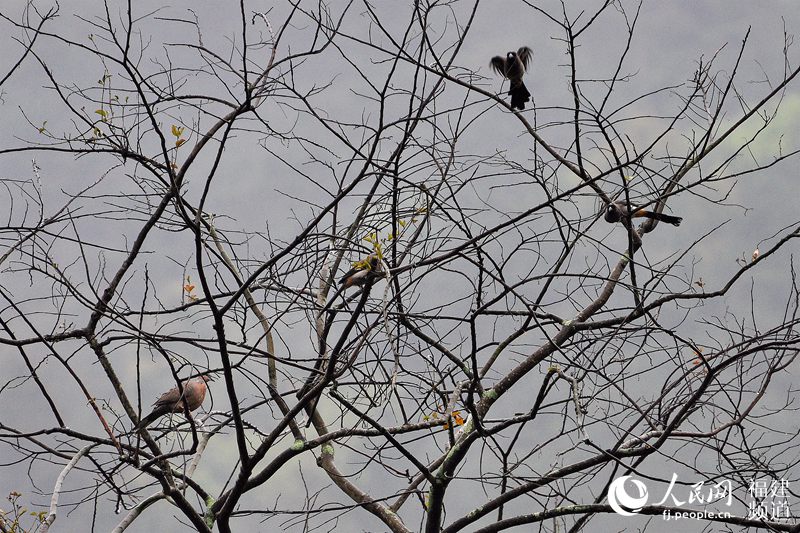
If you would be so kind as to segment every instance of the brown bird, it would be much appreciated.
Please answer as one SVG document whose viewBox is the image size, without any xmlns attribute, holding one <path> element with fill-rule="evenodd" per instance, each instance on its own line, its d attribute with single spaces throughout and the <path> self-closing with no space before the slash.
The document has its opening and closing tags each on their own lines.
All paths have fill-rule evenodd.
<svg viewBox="0 0 800 533">
<path fill-rule="evenodd" d="M 522 79 L 532 55 L 532 50 L 528 47 L 520 47 L 517 52 L 512 51 L 508 52 L 505 58 L 501 56 L 496 56 L 491 59 L 490 65 L 493 70 L 506 78 L 510 81 L 510 89 L 508 94 L 511 96 L 511 108 L 525 110 L 525 103 L 529 101 L 531 95 L 524 83 Z"/>
<path fill-rule="evenodd" d="M 604 216 L 605 221 L 613 223 L 619 222 L 624 218 L 638 218 L 643 217 L 665 222 L 679 227 L 683 219 L 680 217 L 633 207 L 630 212 L 624 202 L 615 202 L 607 205 Z"/>
<path fill-rule="evenodd" d="M 376 279 L 380 274 L 380 263 L 377 256 L 371 255 L 366 259 L 359 262 L 341 278 L 339 282 L 345 289 L 352 286 L 361 286 Z"/>
<path fill-rule="evenodd" d="M 160 396 L 154 403 L 154 408 L 151 413 L 141 419 L 139 423 L 136 427 L 137 430 L 147 426 L 158 418 L 168 413 L 184 413 L 184 401 L 190 412 L 194 411 L 201 406 L 205 398 L 207 390 L 207 381 L 211 380 L 211 376 L 203 375 L 182 382 L 182 392 L 176 387 L 174 387 Z"/>
</svg>

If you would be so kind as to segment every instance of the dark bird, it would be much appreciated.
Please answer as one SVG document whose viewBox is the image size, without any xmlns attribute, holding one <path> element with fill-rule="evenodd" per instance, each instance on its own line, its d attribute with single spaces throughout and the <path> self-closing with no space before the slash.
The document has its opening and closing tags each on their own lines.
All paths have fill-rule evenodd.
<svg viewBox="0 0 800 533">
<path fill-rule="evenodd" d="M 633 208 L 630 212 L 624 202 L 614 202 L 607 205 L 605 211 L 604 218 L 607 222 L 614 223 L 619 222 L 624 218 L 648 218 L 668 223 L 678 227 L 682 221 L 682 217 L 674 216 L 662 213 L 650 211 L 640 208 Z"/>
<path fill-rule="evenodd" d="M 360 261 L 341 278 L 339 282 L 345 289 L 352 286 L 362 286 L 374 280 L 379 276 L 380 264 L 378 257 L 374 255 L 370 255 L 367 259 Z"/>
<path fill-rule="evenodd" d="M 506 57 L 496 56 L 491 59 L 490 65 L 492 69 L 510 81 L 510 89 L 508 93 L 511 97 L 511 109 L 517 109 L 524 110 L 526 102 L 530 101 L 531 94 L 526 87 L 522 79 L 532 55 L 532 50 L 528 47 L 521 47 L 517 52 L 511 51 L 507 53 Z"/>
<path fill-rule="evenodd" d="M 176 387 L 174 387 L 160 396 L 154 403 L 154 408 L 151 413 L 142 418 L 136 428 L 137 430 L 147 426 L 158 418 L 168 413 L 184 413 L 184 401 L 190 412 L 195 411 L 203 402 L 205 398 L 207 390 L 207 381 L 211 380 L 210 376 L 204 375 L 182 381 L 182 392 Z"/>
</svg>

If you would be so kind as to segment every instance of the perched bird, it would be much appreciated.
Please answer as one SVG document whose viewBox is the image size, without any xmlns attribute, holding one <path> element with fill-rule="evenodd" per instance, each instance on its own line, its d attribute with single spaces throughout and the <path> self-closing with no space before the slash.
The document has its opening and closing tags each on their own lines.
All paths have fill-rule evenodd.
<svg viewBox="0 0 800 533">
<path fill-rule="evenodd" d="M 190 412 L 196 410 L 203 402 L 205 398 L 207 390 L 207 381 L 211 380 L 210 376 L 202 375 L 182 382 L 182 392 L 176 387 L 174 387 L 160 396 L 154 403 L 154 408 L 151 413 L 142 418 L 136 428 L 137 430 L 147 426 L 158 418 L 168 413 L 184 413 L 184 401 Z"/>
<path fill-rule="evenodd" d="M 490 65 L 492 69 L 510 81 L 510 89 L 508 94 L 511 96 L 511 105 L 512 109 L 517 109 L 524 110 L 526 102 L 530 101 L 531 94 L 526 87 L 522 79 L 532 55 L 532 50 L 528 47 L 522 47 L 516 52 L 512 51 L 508 52 L 505 58 L 498 56 L 492 57 Z"/>
<path fill-rule="evenodd" d="M 607 205 L 605 210 L 604 219 L 608 222 L 614 223 L 619 222 L 624 218 L 648 218 L 668 223 L 678 227 L 682 221 L 682 217 L 674 216 L 662 213 L 650 211 L 638 208 L 634 208 L 630 212 L 624 202 L 614 202 Z"/>
<path fill-rule="evenodd" d="M 358 262 L 341 278 L 339 282 L 345 289 L 352 286 L 362 286 L 378 277 L 380 268 L 380 263 L 377 256 L 371 255 L 366 259 Z"/>
</svg>

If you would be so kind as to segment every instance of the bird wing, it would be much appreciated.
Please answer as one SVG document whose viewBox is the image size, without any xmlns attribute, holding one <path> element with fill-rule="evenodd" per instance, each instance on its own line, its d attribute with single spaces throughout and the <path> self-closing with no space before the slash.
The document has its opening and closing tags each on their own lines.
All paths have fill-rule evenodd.
<svg viewBox="0 0 800 533">
<path fill-rule="evenodd" d="M 174 387 L 163 394 L 152 404 L 157 407 L 164 406 L 171 406 L 180 401 L 181 395 L 177 387 Z"/>
<path fill-rule="evenodd" d="M 491 59 L 490 66 L 494 71 L 503 76 L 506 76 L 506 60 L 501 56 L 496 56 Z"/>
<path fill-rule="evenodd" d="M 529 47 L 525 46 L 520 48 L 519 48 L 517 52 L 517 56 L 522 63 L 525 70 L 527 70 L 528 65 L 532 56 L 532 51 Z"/>
<path fill-rule="evenodd" d="M 339 281 L 339 284 L 344 284 L 347 280 L 349 278 L 361 269 L 356 268 L 352 268 L 342 276 Z"/>
<path fill-rule="evenodd" d="M 181 383 L 183 390 L 183 394 L 177 386 L 172 388 L 163 394 L 154 402 L 153 406 L 168 406 L 182 410 L 181 404 L 174 407 L 182 401 L 182 396 L 188 392 L 187 387 L 191 387 L 191 380 L 186 380 Z"/>
</svg>

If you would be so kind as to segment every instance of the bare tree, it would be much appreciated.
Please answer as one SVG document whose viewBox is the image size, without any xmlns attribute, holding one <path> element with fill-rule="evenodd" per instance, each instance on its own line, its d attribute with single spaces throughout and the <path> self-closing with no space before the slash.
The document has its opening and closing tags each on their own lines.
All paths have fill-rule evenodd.
<svg viewBox="0 0 800 533">
<path fill-rule="evenodd" d="M 659 529 L 652 516 L 686 511 L 676 492 L 728 482 L 728 514 L 703 516 L 696 526 L 798 531 L 792 514 L 758 515 L 746 495 L 757 478 L 795 482 L 797 431 L 791 374 L 798 348 L 798 285 L 791 253 L 800 231 L 795 199 L 767 207 L 762 197 L 742 202 L 738 190 L 797 190 L 789 176 L 797 152 L 783 109 L 798 73 L 786 32 L 765 59 L 751 50 L 752 35 L 688 60 L 669 85 L 642 73 L 641 4 L 608 0 L 591 4 L 519 2 L 512 15 L 535 26 L 535 36 L 511 37 L 507 21 L 477 14 L 491 8 L 477 1 L 391 3 L 294 1 L 267 6 L 253 1 L 196 11 L 107 0 L 97 12 L 28 2 L 21 11 L 3 6 L 1 20 L 20 49 L 3 76 L 5 114 L 19 117 L 0 145 L 4 225 L 0 231 L 0 321 L 3 377 L 0 393 L 0 451 L 13 506 L 0 516 L 0 532 L 24 527 L 23 501 L 39 510 L 29 530 L 47 531 L 57 520 L 120 533 L 136 522 L 210 530 L 499 531 L 530 523 L 550 532 L 608 529 L 615 510 L 607 496 L 611 482 L 629 474 L 649 481 L 653 494 L 628 516 L 630 527 Z M 497 54 L 472 34 L 489 28 L 511 49 L 532 48 L 526 84 L 534 98 L 524 111 L 510 107 L 508 81 L 490 75 L 489 59 Z M 173 386 L 156 422 L 139 425 L 152 399 Z M 194 390 L 197 376 L 214 376 L 207 399 Z M 655 502 L 668 484 L 674 499 Z"/>
</svg>

